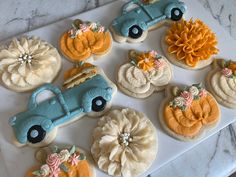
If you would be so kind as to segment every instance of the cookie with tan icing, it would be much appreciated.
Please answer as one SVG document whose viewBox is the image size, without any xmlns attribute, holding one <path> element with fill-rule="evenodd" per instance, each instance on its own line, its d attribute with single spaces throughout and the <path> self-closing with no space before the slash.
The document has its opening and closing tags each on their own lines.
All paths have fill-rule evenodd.
<svg viewBox="0 0 236 177">
<path fill-rule="evenodd" d="M 106 115 L 102 117 L 99 121 L 97 126 L 94 130 L 93 135 L 93 143 L 91 148 L 91 152 L 93 157 L 95 161 L 98 166 L 98 168 L 112 176 L 123 177 L 137 177 L 148 169 L 156 157 L 157 151 L 157 137 L 155 128 L 151 122 L 144 114 L 130 108 L 124 109 L 116 109 L 112 110 Z"/>
<path fill-rule="evenodd" d="M 95 171 L 95 169 L 90 161 L 91 160 L 86 152 L 75 146 L 71 146 L 62 148 L 56 147 L 58 146 L 54 146 L 52 147 L 42 148 L 36 151 L 35 157 L 36 159 L 40 164 L 33 167 L 26 173 L 25 177 L 94 177 L 96 176 Z"/>
<path fill-rule="evenodd" d="M 191 19 L 190 21 L 182 20 L 179 22 L 175 22 L 170 25 L 166 32 L 161 41 L 162 48 L 165 55 L 169 60 L 173 64 L 183 68 L 192 70 L 199 69 L 203 68 L 211 64 L 213 60 L 213 56 L 217 54 L 219 51 L 217 48 L 217 42 L 218 44 L 217 38 L 214 32 L 205 24 L 201 20 L 197 19 L 195 21 Z"/>
<path fill-rule="evenodd" d="M 197 139 L 201 138 L 210 130 L 216 127 L 220 119 L 221 115 L 219 106 L 214 97 L 208 92 L 199 84 L 194 84 L 191 86 L 187 86 L 183 88 L 182 87 L 172 86 L 167 87 L 166 92 L 166 97 L 163 101 L 160 107 L 159 114 L 160 123 L 165 131 L 170 135 L 177 139 L 184 141 L 188 141 Z"/>
<path fill-rule="evenodd" d="M 140 98 L 145 98 L 149 96 L 154 92 L 163 90 L 170 81 L 172 77 L 172 69 L 167 59 L 159 54 L 155 51 L 141 52 L 133 50 L 130 50 L 128 56 L 129 62 L 122 65 L 119 69 L 117 79 L 117 84 L 120 90 L 126 94 L 133 97 Z"/>
<path fill-rule="evenodd" d="M 232 109 L 236 109 L 236 61 L 220 59 L 215 59 L 213 63 L 212 64 L 212 69 L 208 74 L 206 78 L 206 84 L 209 90 L 214 96 L 219 103 L 227 107 Z"/>
<path fill-rule="evenodd" d="M 84 22 L 81 20 L 77 19 L 72 23 L 72 28 L 68 31 L 64 32 L 60 38 L 59 42 L 59 46 L 62 53 L 66 58 L 73 62 L 77 62 L 84 61 L 90 59 L 95 59 L 99 57 L 104 55 L 109 52 L 112 46 L 112 38 L 109 31 L 105 29 L 106 28 L 99 23 L 97 22 L 90 22 L 86 21 Z"/>
<path fill-rule="evenodd" d="M 33 89 L 43 84 L 52 82 L 57 75 L 60 70 L 61 66 L 61 58 L 56 48 L 53 47 L 53 46 L 37 37 L 29 37 L 23 36 L 18 39 L 14 38 L 10 41 L 9 45 L 6 45 L 0 52 L 0 74 L 2 83 L 8 88 L 15 91 L 20 92 L 28 91 Z"/>
</svg>

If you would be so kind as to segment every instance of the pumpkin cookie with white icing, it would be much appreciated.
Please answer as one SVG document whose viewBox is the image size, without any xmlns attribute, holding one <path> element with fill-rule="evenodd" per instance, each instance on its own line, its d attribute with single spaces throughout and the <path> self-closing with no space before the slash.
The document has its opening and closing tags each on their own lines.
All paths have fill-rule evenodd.
<svg viewBox="0 0 236 177">
<path fill-rule="evenodd" d="M 88 59 L 93 57 L 95 59 L 100 56 L 104 55 L 109 52 L 112 46 L 112 38 L 109 31 L 104 28 L 101 24 L 93 22 L 84 22 L 78 19 L 75 19 L 72 25 L 72 29 L 63 33 L 60 39 L 59 44 L 60 49 L 63 55 L 68 59 L 73 62 L 78 62 L 88 60 Z"/>
<path fill-rule="evenodd" d="M 103 171 L 107 173 L 112 176 L 123 177 L 136 177 L 144 172 L 149 168 L 156 157 L 157 151 L 157 137 L 155 128 L 151 122 L 144 114 L 129 108 L 124 109 L 118 109 L 112 110 L 106 115 L 102 117 L 99 121 L 97 126 L 94 130 L 93 135 L 93 143 L 91 148 L 91 152 L 94 159 L 99 168 Z"/>
<path fill-rule="evenodd" d="M 229 108 L 236 109 L 236 61 L 227 60 L 221 59 L 215 59 L 213 63 L 212 64 L 212 69 L 208 74 L 206 78 L 206 84 L 209 89 L 209 90 L 214 96 L 219 103 Z"/>
<path fill-rule="evenodd" d="M 94 167 L 93 166 L 89 161 L 88 156 L 84 151 L 79 148 L 75 146 L 71 146 L 70 148 L 66 148 L 60 149 L 56 146 L 52 147 L 54 148 L 47 148 L 39 149 L 36 153 L 35 157 L 36 159 L 40 164 L 30 169 L 25 176 L 26 177 L 94 177 L 96 176 Z"/>
<path fill-rule="evenodd" d="M 200 20 L 193 21 L 192 18 L 190 21 L 182 20 L 180 22 L 176 22 L 171 25 L 162 39 L 161 44 L 166 57 L 174 64 L 180 67 L 193 70 L 196 69 L 200 69 L 205 67 L 211 64 L 213 60 L 213 56 L 217 54 L 219 51 L 217 48 L 217 43 L 218 43 L 216 35 L 212 31 L 209 27 Z"/>
<path fill-rule="evenodd" d="M 198 139 L 204 136 L 207 131 L 216 127 L 219 121 L 221 116 L 220 111 L 218 104 L 213 96 L 203 88 L 202 88 L 200 84 L 194 84 L 194 85 L 181 89 L 178 87 L 169 86 L 166 90 L 166 99 L 164 99 L 160 107 L 159 114 L 160 123 L 165 131 L 170 135 L 180 140 L 184 141 L 188 141 Z"/>
<path fill-rule="evenodd" d="M 117 84 L 120 90 L 126 94 L 138 98 L 145 98 L 149 96 L 154 92 L 163 90 L 170 81 L 172 77 L 172 69 L 167 59 L 156 52 L 157 51 L 139 52 L 134 50 L 130 50 L 128 56 L 130 62 L 123 64 L 119 69 L 118 73 Z"/>
<path fill-rule="evenodd" d="M 29 91 L 43 84 L 52 82 L 57 75 L 60 70 L 61 66 L 61 58 L 56 48 L 44 41 L 36 37 L 20 37 L 19 39 L 13 38 L 9 45 L 5 46 L 0 52 L 0 74 L 2 82 L 6 87 L 14 91 L 20 92 Z"/>
</svg>

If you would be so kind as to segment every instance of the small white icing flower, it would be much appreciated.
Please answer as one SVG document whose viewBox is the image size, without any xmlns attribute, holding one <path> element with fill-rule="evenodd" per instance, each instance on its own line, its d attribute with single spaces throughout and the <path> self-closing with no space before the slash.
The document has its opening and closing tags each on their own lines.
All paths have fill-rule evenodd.
<svg viewBox="0 0 236 177">
<path fill-rule="evenodd" d="M 68 150 L 66 149 L 64 149 L 60 151 L 59 156 L 61 162 L 64 162 L 68 160 L 70 156 L 70 154 Z"/>
<path fill-rule="evenodd" d="M 97 23 L 93 22 L 92 22 L 89 27 L 93 30 L 97 28 Z"/>
<path fill-rule="evenodd" d="M 105 27 L 101 26 L 100 26 L 98 30 L 98 32 L 104 32 L 105 31 Z"/>
<path fill-rule="evenodd" d="M 43 164 L 45 165 L 42 165 L 40 169 L 40 173 L 42 176 L 46 176 L 49 175 L 50 171 L 50 169 L 48 165 L 47 164 Z"/>
<path fill-rule="evenodd" d="M 29 38 L 23 37 L 19 39 L 14 38 L 8 47 L 0 51 L 0 70 L 1 78 L 4 84 L 8 87 L 14 90 L 21 91 L 25 91 L 33 89 L 42 84 L 51 82 L 57 74 L 59 70 L 61 65 L 61 61 L 60 56 L 55 48 L 49 44 L 35 37 Z"/>
<path fill-rule="evenodd" d="M 189 91 L 193 96 L 197 96 L 199 93 L 199 91 L 197 87 L 193 86 L 192 85 L 189 89 Z"/>
<path fill-rule="evenodd" d="M 174 102 L 177 107 L 181 107 L 185 106 L 185 99 L 184 98 L 179 96 L 180 97 L 176 97 L 174 100 Z"/>
</svg>

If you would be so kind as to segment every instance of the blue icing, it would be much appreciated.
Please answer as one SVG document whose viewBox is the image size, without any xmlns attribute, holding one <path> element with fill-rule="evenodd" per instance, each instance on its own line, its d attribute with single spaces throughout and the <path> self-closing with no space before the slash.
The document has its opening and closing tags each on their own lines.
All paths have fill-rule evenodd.
<svg viewBox="0 0 236 177">
<path fill-rule="evenodd" d="M 118 34 L 127 37 L 129 36 L 129 32 L 130 28 L 134 25 L 138 25 L 142 30 L 146 30 L 151 27 L 164 20 L 169 19 L 174 19 L 171 15 L 172 9 L 178 8 L 176 9 L 178 9 L 184 14 L 187 8 L 186 5 L 178 0 L 157 0 L 156 2 L 152 3 L 143 3 L 142 0 L 131 0 L 131 1 L 125 4 L 122 8 L 122 13 L 120 16 L 113 20 L 112 25 L 112 26 Z M 133 5 L 137 5 L 131 10 L 128 9 L 133 6 Z"/>
<path fill-rule="evenodd" d="M 12 126 L 17 139 L 20 143 L 25 144 L 27 141 L 27 134 L 30 128 L 35 125 L 39 125 L 48 133 L 54 128 L 71 120 L 75 117 L 82 116 L 85 114 L 83 113 L 91 112 L 92 100 L 98 96 L 102 96 L 107 102 L 111 101 L 113 91 L 111 87 L 101 74 L 97 74 L 97 75 L 79 85 L 61 92 L 60 89 L 50 84 L 46 84 L 39 88 L 34 91 L 29 99 L 28 108 L 25 112 L 21 112 L 9 119 L 9 124 Z M 42 102 L 38 104 L 36 101 L 37 95 L 45 90 L 49 90 L 53 92 L 55 96 Z M 30 135 L 36 136 L 36 131 L 31 131 Z"/>
</svg>

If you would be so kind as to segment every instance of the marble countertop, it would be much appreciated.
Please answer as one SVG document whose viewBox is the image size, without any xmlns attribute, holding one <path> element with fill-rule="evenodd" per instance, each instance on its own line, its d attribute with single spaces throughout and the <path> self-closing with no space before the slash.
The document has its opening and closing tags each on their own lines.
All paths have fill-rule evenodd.
<svg viewBox="0 0 236 177">
<path fill-rule="evenodd" d="M 197 146 L 161 168 L 153 174 L 150 174 L 151 177 L 161 176 L 170 177 L 174 176 L 179 177 L 187 177 L 191 176 L 198 177 L 218 177 L 227 176 L 236 170 L 236 123 L 230 125 Z M 15 35 L 59 20 L 64 18 L 106 4 L 115 0 L 49 0 L 23 0 L 25 1 L 17 0 L 12 0 L 4 1 L 2 0 L 0 4 L 0 14 L 1 18 L 0 23 L 0 40 L 2 40 Z M 230 34 L 236 40 L 236 12 L 234 8 L 236 5 L 236 0 L 199 0 L 206 9 L 210 11 L 212 15 Z M 0 168 L 1 176 L 3 177 L 7 176 L 5 172 L 4 164 L 0 153 Z"/>
</svg>

